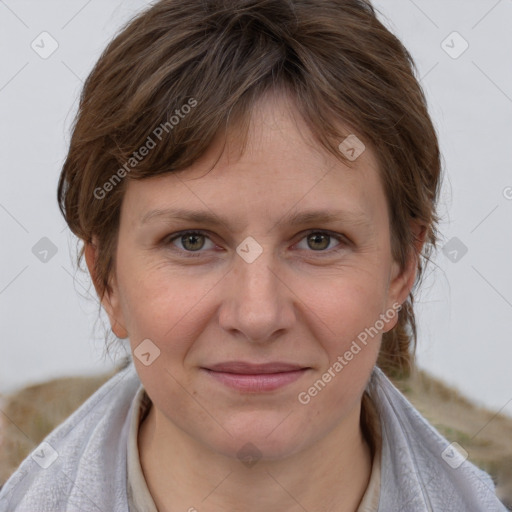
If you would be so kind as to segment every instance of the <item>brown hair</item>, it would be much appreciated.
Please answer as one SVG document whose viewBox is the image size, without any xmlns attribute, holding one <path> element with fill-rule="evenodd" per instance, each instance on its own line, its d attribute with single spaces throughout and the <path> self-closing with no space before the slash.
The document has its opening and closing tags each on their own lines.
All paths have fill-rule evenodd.
<svg viewBox="0 0 512 512">
<path fill-rule="evenodd" d="M 436 133 L 428 113 L 425 98 L 415 74 L 415 62 L 399 40 L 377 19 L 375 9 L 365 0 L 161 0 L 131 20 L 107 47 L 85 82 L 68 152 L 58 184 L 58 202 L 71 231 L 87 244 L 96 236 L 99 250 L 94 272 L 101 299 L 110 289 L 109 280 L 114 268 L 120 210 L 126 179 L 143 179 L 187 168 L 208 149 L 214 137 L 240 119 L 246 127 L 253 106 L 266 92 L 281 89 L 288 93 L 319 143 L 349 166 L 350 162 L 337 146 L 351 132 L 375 150 L 389 207 L 392 255 L 403 267 L 415 246 L 409 222 L 412 218 L 426 226 L 425 244 L 417 263 L 416 287 L 422 276 L 422 258 L 428 260 L 437 240 L 436 205 L 440 183 L 441 163 Z M 378 364 L 389 377 L 407 376 L 413 365 L 416 333 L 412 291 L 399 313 L 398 324 L 383 336 Z M 340 121 L 351 130 L 340 134 Z M 83 246 L 78 256 L 79 266 L 85 250 Z"/>
</svg>

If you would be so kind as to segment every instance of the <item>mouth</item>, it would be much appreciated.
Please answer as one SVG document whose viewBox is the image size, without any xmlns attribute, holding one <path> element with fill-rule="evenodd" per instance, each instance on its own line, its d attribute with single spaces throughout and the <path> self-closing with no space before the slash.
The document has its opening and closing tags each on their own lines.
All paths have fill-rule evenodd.
<svg viewBox="0 0 512 512">
<path fill-rule="evenodd" d="M 276 362 L 261 364 L 256 364 L 239 361 L 235 361 L 216 364 L 208 367 L 202 367 L 201 370 L 205 372 L 214 379 L 225 386 L 244 392 L 269 392 L 283 387 L 297 380 L 308 372 L 312 368 L 290 363 Z"/>
</svg>

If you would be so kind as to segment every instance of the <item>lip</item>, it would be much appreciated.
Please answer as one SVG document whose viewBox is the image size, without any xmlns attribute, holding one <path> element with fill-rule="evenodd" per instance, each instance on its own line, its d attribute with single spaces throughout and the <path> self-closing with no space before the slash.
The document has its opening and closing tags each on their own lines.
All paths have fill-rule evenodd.
<svg viewBox="0 0 512 512">
<path fill-rule="evenodd" d="M 297 364 L 284 362 L 252 363 L 241 361 L 233 361 L 229 362 L 224 362 L 211 365 L 205 368 L 213 371 L 227 373 L 246 374 L 251 375 L 259 374 L 280 373 L 304 369 L 307 367 Z"/>
<path fill-rule="evenodd" d="M 283 387 L 295 381 L 305 374 L 311 368 L 295 364 L 280 362 L 275 362 L 260 364 L 249 363 L 241 361 L 228 362 L 220 363 L 207 367 L 200 368 L 205 372 L 219 382 L 228 387 L 244 392 L 269 392 Z"/>
</svg>

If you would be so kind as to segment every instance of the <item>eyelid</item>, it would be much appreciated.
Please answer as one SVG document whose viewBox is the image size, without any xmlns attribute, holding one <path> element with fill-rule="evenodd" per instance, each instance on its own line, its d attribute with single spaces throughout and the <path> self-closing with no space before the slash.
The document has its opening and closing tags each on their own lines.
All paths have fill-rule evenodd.
<svg viewBox="0 0 512 512">
<path fill-rule="evenodd" d="M 336 253 L 351 243 L 349 239 L 343 234 L 324 229 L 310 229 L 297 234 L 301 238 L 293 245 L 296 245 L 310 234 L 323 234 L 335 239 L 339 242 L 339 246 L 328 250 L 312 251 L 314 250 L 306 251 L 313 254 L 317 253 L 318 256 Z M 162 241 L 163 245 L 168 246 L 173 244 L 171 243 L 185 235 L 194 234 L 204 236 L 214 243 L 208 231 L 200 229 L 189 229 L 167 235 Z M 196 257 L 201 255 L 205 251 L 188 251 L 174 247 L 173 250 L 186 255 L 185 257 Z"/>
</svg>

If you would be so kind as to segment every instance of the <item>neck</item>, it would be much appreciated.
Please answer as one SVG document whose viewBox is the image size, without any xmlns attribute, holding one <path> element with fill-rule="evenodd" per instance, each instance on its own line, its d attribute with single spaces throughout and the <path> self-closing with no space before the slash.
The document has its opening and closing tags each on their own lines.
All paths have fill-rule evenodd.
<svg viewBox="0 0 512 512">
<path fill-rule="evenodd" d="M 372 464 L 370 447 L 361 430 L 359 421 L 361 409 L 360 405 L 345 420 L 326 436 L 307 449 L 281 460 L 260 460 L 251 466 L 242 464 L 238 459 L 229 458 L 209 449 L 172 424 L 153 406 L 139 430 L 138 440 L 141 465 L 150 492 L 159 512 L 175 510 L 215 512 L 242 509 L 246 512 L 267 511 L 291 512 L 309 510 L 320 510 L 342 512 L 355 512 L 368 485 Z"/>
</svg>

